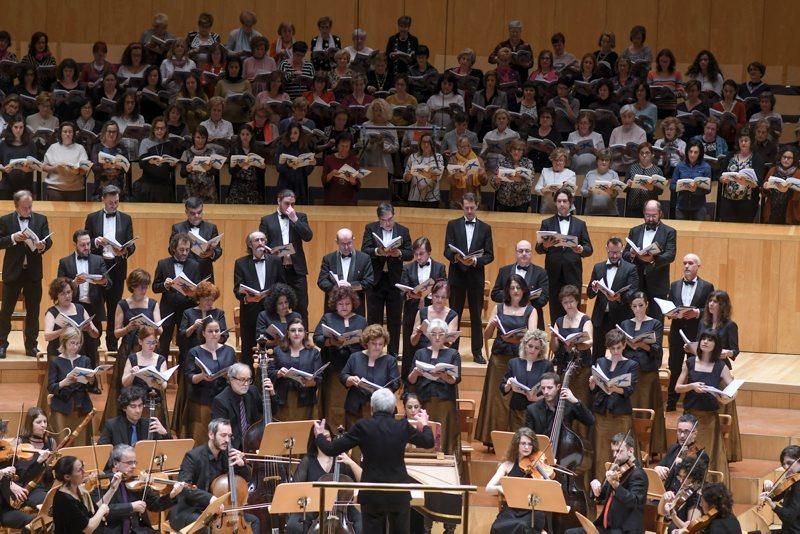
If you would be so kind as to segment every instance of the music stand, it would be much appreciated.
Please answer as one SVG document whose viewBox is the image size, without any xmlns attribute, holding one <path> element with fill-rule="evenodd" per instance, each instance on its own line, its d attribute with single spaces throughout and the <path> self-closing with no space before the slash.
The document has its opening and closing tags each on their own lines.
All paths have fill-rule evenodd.
<svg viewBox="0 0 800 534">
<path fill-rule="evenodd" d="M 166 440 L 142 440 L 137 442 L 134 448 L 138 467 L 141 469 L 149 469 L 151 460 L 155 446 L 155 459 L 153 469 L 156 472 L 171 470 L 178 470 L 185 456 L 194 446 L 194 439 L 168 439 Z"/>
<path fill-rule="evenodd" d="M 276 486 L 272 501 L 269 507 L 269 514 L 314 513 L 319 510 L 319 504 L 315 502 L 319 499 L 319 490 L 313 488 L 313 482 L 300 482 L 296 483 L 282 483 Z M 338 492 L 327 492 L 325 502 L 324 510 L 329 511 L 333 509 Z"/>
<path fill-rule="evenodd" d="M 287 456 L 299 456 L 307 452 L 307 448 L 308 436 L 315 421 L 311 420 L 305 420 L 303 421 L 279 422 L 269 423 L 264 430 L 261 442 L 257 454 L 264 455 Z"/>
<path fill-rule="evenodd" d="M 214 517 L 219 515 L 224 507 L 229 507 L 231 501 L 230 496 L 230 492 L 229 492 L 222 495 L 207 506 L 196 520 L 179 531 L 182 534 L 191 534 L 206 528 L 208 524 L 214 519 Z"/>
<path fill-rule="evenodd" d="M 656 500 L 660 500 L 663 495 L 666 491 L 662 479 L 654 469 L 650 468 L 644 468 L 648 481 L 648 487 L 647 496 L 652 499 Z"/>
<path fill-rule="evenodd" d="M 494 430 L 491 434 L 493 446 L 497 460 L 500 462 L 505 461 L 505 454 L 515 433 L 511 432 Z M 546 463 L 549 465 L 555 465 L 555 460 L 553 457 L 553 453 L 549 436 L 537 434 L 538 450 L 545 451 Z"/>
<path fill-rule="evenodd" d="M 562 487 L 559 482 L 552 480 L 543 480 L 518 477 L 503 477 L 500 481 L 506 501 L 509 507 L 524 510 L 528 509 L 532 512 L 531 519 L 531 527 L 533 527 L 535 511 L 552 512 L 566 514 L 570 510 L 565 501 Z"/>
<path fill-rule="evenodd" d="M 102 472 L 107 463 L 113 447 L 110 443 L 105 445 L 65 447 L 59 450 L 60 456 L 74 456 L 82 462 L 87 472 L 94 468 L 96 463 L 98 472 Z"/>
</svg>

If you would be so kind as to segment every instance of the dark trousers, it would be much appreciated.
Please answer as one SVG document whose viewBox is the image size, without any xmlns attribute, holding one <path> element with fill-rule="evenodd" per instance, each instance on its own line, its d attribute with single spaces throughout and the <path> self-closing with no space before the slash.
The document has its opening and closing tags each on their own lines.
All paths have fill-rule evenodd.
<svg viewBox="0 0 800 534">
<path fill-rule="evenodd" d="M 451 307 L 458 315 L 460 323 L 465 300 L 467 300 L 468 307 L 470 314 L 470 323 L 471 347 L 473 356 L 482 355 L 483 342 L 482 321 L 482 309 L 484 297 L 484 289 L 483 284 L 475 284 L 474 286 L 468 287 L 461 287 L 451 286 L 449 302 Z M 459 343 L 457 339 L 452 348 L 458 349 Z"/>
<path fill-rule="evenodd" d="M 162 323 L 162 333 L 159 337 L 159 354 L 166 356 L 168 356 L 170 352 L 170 347 L 173 337 L 177 330 L 182 318 L 183 310 L 175 310 L 172 316 Z M 162 317 L 166 317 L 170 312 L 166 312 L 161 310 Z"/>
<path fill-rule="evenodd" d="M 557 271 L 553 269 L 547 271 L 549 283 L 549 297 L 550 319 L 551 325 L 555 324 L 556 319 L 565 315 L 565 311 L 558 297 L 561 288 L 567 285 L 573 285 L 580 291 L 582 291 L 582 284 L 581 273 L 573 269 L 566 271 L 562 268 Z"/>
<path fill-rule="evenodd" d="M 98 366 L 98 355 L 100 340 L 100 336 L 97 338 L 93 338 L 85 333 L 84 338 L 83 350 L 89 358 L 93 367 Z M 92 321 L 93 325 L 97 328 L 99 333 L 102 335 L 103 329 L 102 321 L 98 317 L 101 315 L 98 308 L 104 307 L 104 303 L 84 302 L 79 303 L 85 308 L 87 314 L 95 317 Z M 113 317 L 110 327 L 113 329 Z"/>
<path fill-rule="evenodd" d="M 607 313 L 603 313 L 601 321 L 597 324 L 594 324 L 593 343 L 592 356 L 593 362 L 600 358 L 604 357 L 606 352 L 605 339 L 606 334 L 611 330 L 615 328 L 615 326 L 611 321 Z"/>
<path fill-rule="evenodd" d="M 719 214 L 718 219 L 723 222 L 733 222 L 752 223 L 754 219 L 756 206 L 752 199 L 732 200 L 720 196 L 719 207 Z"/>
<path fill-rule="evenodd" d="M 401 370 L 401 377 L 405 383 L 410 372 L 413 358 L 417 348 L 411 344 L 411 336 L 413 332 L 414 325 L 419 308 L 418 304 L 419 300 L 407 300 L 404 305 L 402 322 L 403 326 L 403 346 Z"/>
<path fill-rule="evenodd" d="M 126 262 L 119 260 L 106 261 L 106 268 L 109 269 L 114 266 L 108 274 L 112 285 L 105 291 L 106 323 L 106 346 L 108 351 L 116 351 L 118 346 L 116 337 L 114 335 L 114 321 L 117 304 L 121 300 L 127 274 Z"/>
<path fill-rule="evenodd" d="M 296 297 L 296 306 L 294 310 L 301 315 L 303 322 L 307 329 L 309 328 L 308 315 L 308 307 L 309 299 L 308 295 L 307 276 L 297 274 L 293 266 L 289 265 L 284 267 L 284 274 L 287 284 L 294 290 Z"/>
<path fill-rule="evenodd" d="M 362 506 L 362 532 L 373 534 L 406 534 L 409 532 L 410 506 L 406 505 L 399 509 L 392 510 L 374 509 L 370 506 Z"/>
<path fill-rule="evenodd" d="M 390 340 L 388 346 L 389 353 L 395 355 L 399 354 L 399 347 L 403 305 L 403 299 L 401 291 L 392 284 L 388 276 L 383 276 L 379 284 L 366 291 L 368 324 L 383 324 L 385 312 Z"/>
<path fill-rule="evenodd" d="M 675 391 L 675 386 L 680 375 L 685 358 L 684 342 L 679 332 L 681 329 L 690 341 L 696 341 L 699 322 L 698 318 L 693 320 L 676 320 L 672 321 L 668 338 L 669 340 L 669 350 L 668 365 L 671 375 L 669 384 L 667 405 L 671 407 L 675 406 L 680 396 Z"/>
<path fill-rule="evenodd" d="M 253 348 L 256 344 L 256 333 L 257 319 L 258 315 L 263 308 L 263 300 L 262 302 L 245 304 L 241 305 L 240 312 L 241 357 L 241 363 L 244 363 L 252 368 L 253 364 Z"/>
<path fill-rule="evenodd" d="M 7 280 L 3 285 L 2 302 L 0 309 L 0 346 L 8 347 L 8 338 L 11 328 L 11 319 L 19 294 L 23 292 L 26 314 L 24 325 L 24 348 L 29 349 L 37 345 L 37 339 L 39 332 L 39 314 L 42 295 L 42 279 L 30 280 L 23 276 L 23 278 L 12 282 Z"/>
</svg>

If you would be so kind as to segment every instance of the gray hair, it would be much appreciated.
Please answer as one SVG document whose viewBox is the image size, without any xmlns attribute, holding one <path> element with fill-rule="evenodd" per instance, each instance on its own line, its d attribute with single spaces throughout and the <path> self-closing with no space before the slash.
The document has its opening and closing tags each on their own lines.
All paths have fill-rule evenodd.
<svg viewBox="0 0 800 534">
<path fill-rule="evenodd" d="M 367 35 L 366 31 L 360 28 L 357 28 L 353 30 L 352 35 L 353 38 L 358 37 L 362 37 L 366 39 Z"/>
<path fill-rule="evenodd" d="M 131 446 L 126 444 L 117 444 L 113 449 L 111 453 L 111 459 L 112 463 L 117 463 L 122 461 L 122 457 L 127 453 L 135 453 L 135 449 Z"/>
<path fill-rule="evenodd" d="M 427 329 L 428 333 L 437 328 L 442 329 L 446 334 L 448 331 L 448 324 L 444 320 L 436 318 L 429 320 L 429 324 Z"/>
<path fill-rule="evenodd" d="M 519 20 L 514 19 L 509 21 L 508 26 L 509 29 L 514 28 L 522 28 L 523 26 L 521 21 Z"/>
<path fill-rule="evenodd" d="M 372 395 L 370 400 L 371 408 L 373 413 L 382 412 L 393 413 L 396 406 L 396 400 L 392 391 L 386 388 L 382 388 L 375 391 Z"/>
<path fill-rule="evenodd" d="M 238 378 L 241 373 L 247 369 L 249 372 L 249 367 L 245 364 L 238 362 L 231 365 L 228 369 L 227 373 L 227 377 L 229 381 L 235 378 Z"/>
<path fill-rule="evenodd" d="M 225 418 L 217 418 L 210 421 L 208 425 L 208 430 L 209 434 L 215 435 L 218 431 L 219 427 L 223 425 L 231 426 L 230 420 Z"/>
<path fill-rule="evenodd" d="M 425 104 L 418 104 L 415 109 L 415 115 L 418 116 L 430 116 L 430 111 L 429 107 Z"/>
<path fill-rule="evenodd" d="M 635 117 L 636 113 L 636 108 L 631 104 L 626 104 L 621 108 L 619 112 L 620 116 L 627 113 L 633 114 Z"/>
</svg>

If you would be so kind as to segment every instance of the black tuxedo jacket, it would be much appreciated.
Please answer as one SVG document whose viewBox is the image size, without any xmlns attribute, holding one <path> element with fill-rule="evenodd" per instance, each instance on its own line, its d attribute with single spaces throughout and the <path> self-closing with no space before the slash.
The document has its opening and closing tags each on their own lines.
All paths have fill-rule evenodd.
<svg viewBox="0 0 800 534">
<path fill-rule="evenodd" d="M 647 475 L 638 464 L 627 473 L 622 482 L 613 493 L 611 497 L 612 501 L 608 516 L 609 529 L 604 532 L 619 532 L 623 534 L 636 534 L 644 532 L 643 519 L 644 507 L 647 495 L 648 483 Z M 604 484 L 600 494 L 596 499 L 597 504 L 604 506 L 611 493 L 611 485 Z M 595 520 L 595 525 L 602 528 L 603 524 L 602 514 Z"/>
<path fill-rule="evenodd" d="M 92 254 L 96 254 L 102 256 L 103 248 L 95 246 L 95 238 L 99 237 L 103 237 L 103 232 L 105 213 L 102 209 L 87 215 L 84 225 L 85 229 L 89 232 L 91 238 Z M 134 238 L 132 220 L 131 216 L 118 210 L 115 215 L 116 217 L 116 229 L 115 238 L 121 245 Z M 117 261 L 127 266 L 127 258 L 134 254 L 136 247 L 135 242 L 128 247 L 127 255 L 118 257 Z"/>
<path fill-rule="evenodd" d="M 89 254 L 88 264 L 89 266 L 88 270 L 89 274 L 100 274 L 104 275 L 107 281 L 106 287 L 90 283 L 89 286 L 88 296 L 90 303 L 91 313 L 95 315 L 95 322 L 106 319 L 105 296 L 105 291 L 111 287 L 111 282 L 107 273 L 107 269 L 105 261 L 101 256 L 94 254 Z M 74 253 L 60 259 L 58 264 L 57 277 L 65 277 L 73 280 L 77 275 L 77 263 L 76 256 Z M 74 302 L 78 302 L 79 295 L 73 295 Z"/>
<path fill-rule="evenodd" d="M 583 249 L 582 253 L 578 254 L 568 247 L 551 247 L 547 250 L 540 242 L 535 245 L 536 253 L 545 254 L 545 268 L 547 272 L 555 274 L 563 272 L 572 272 L 578 279 L 582 279 L 582 258 L 592 256 L 593 250 L 586 223 L 574 216 L 570 216 L 570 221 L 568 235 L 576 236 Z M 557 214 L 542 221 L 540 231 L 548 231 L 561 232 Z"/>
<path fill-rule="evenodd" d="M 153 280 L 152 286 L 154 293 L 159 293 L 163 294 L 159 305 L 162 319 L 171 313 L 175 313 L 175 316 L 170 320 L 174 320 L 176 325 L 180 323 L 183 310 L 195 305 L 195 301 L 185 296 L 173 289 L 167 289 L 164 285 L 166 278 L 175 279 L 174 259 L 172 256 L 158 261 Z M 198 284 L 201 280 L 199 270 L 199 265 L 196 261 L 189 257 L 185 262 L 183 271 L 186 277 Z"/>
<path fill-rule="evenodd" d="M 213 283 L 213 262 L 220 258 L 223 251 L 221 245 L 217 244 L 213 249 L 213 255 L 209 258 L 201 258 L 190 251 L 190 256 L 198 262 L 200 266 L 200 275 L 201 279 L 211 276 L 211 280 Z M 199 225 L 199 235 L 206 240 L 213 239 L 219 235 L 217 225 L 204 220 Z M 177 233 L 190 233 L 191 227 L 188 221 L 183 221 L 172 225 L 170 238 Z"/>
<path fill-rule="evenodd" d="M 691 306 L 698 309 L 702 312 L 710 295 L 714 290 L 714 286 L 709 282 L 702 279 L 698 276 L 695 281 L 697 285 L 691 302 Z M 670 339 L 673 334 L 678 335 L 678 330 L 683 329 L 690 341 L 697 341 L 695 338 L 697 334 L 700 320 L 699 317 L 694 319 L 673 319 L 670 326 Z M 683 282 L 682 278 L 671 283 L 669 289 L 669 299 L 677 306 L 683 306 L 681 297 Z"/>
<path fill-rule="evenodd" d="M 115 446 L 119 444 L 124 444 L 131 445 L 131 440 L 132 426 L 128 421 L 126 415 L 122 415 L 109 419 L 105 423 L 97 444 L 111 444 Z M 137 431 L 137 436 L 139 441 L 148 439 L 149 429 L 149 422 L 146 411 L 136 425 Z M 169 439 L 169 436 L 165 434 L 154 434 L 152 439 Z M 162 425 L 167 422 L 161 421 Z"/>
<path fill-rule="evenodd" d="M 98 530 L 104 534 L 124 534 L 123 524 L 125 519 L 130 520 L 128 533 L 137 534 L 151 534 L 155 532 L 152 528 L 148 514 L 142 514 L 134 513 L 131 503 L 144 499 L 148 511 L 157 512 L 167 510 L 175 504 L 176 500 L 171 499 L 169 494 L 161 495 L 153 491 L 148 491 L 146 495 L 139 491 L 134 491 L 126 489 L 127 500 L 119 489 L 112 497 L 109 504 L 109 512 L 105 519 L 105 524 Z M 92 494 L 96 497 L 102 497 L 97 490 Z"/>
<path fill-rule="evenodd" d="M 596 299 L 591 318 L 594 325 L 600 325 L 603 321 L 606 305 L 608 305 L 609 321 L 611 327 L 633 316 L 629 305 L 631 296 L 638 290 L 639 282 L 637 271 L 634 265 L 622 259 L 610 288 L 615 291 L 627 286 L 631 286 L 628 290 L 622 293 L 621 301 L 610 302 L 604 293 L 592 290 L 592 282 L 596 280 L 605 280 L 608 265 L 605 261 L 597 263 L 593 268 L 589 285 L 587 289 L 587 297 Z"/>
<path fill-rule="evenodd" d="M 215 397 L 212 402 L 212 419 L 222 418 L 227 419 L 231 422 L 232 428 L 232 447 L 238 450 L 242 450 L 242 443 L 244 432 L 246 432 L 247 428 L 242 429 L 240 423 L 239 400 L 239 396 L 234 393 L 229 385 L 224 390 Z M 263 417 L 263 408 L 261 396 L 257 387 L 252 384 L 244 396 L 245 409 L 247 422 L 249 426 Z"/>
<path fill-rule="evenodd" d="M 676 231 L 662 222 L 658 225 L 653 242 L 657 243 L 662 252 L 654 258 L 653 263 L 646 263 L 640 260 L 638 256 L 633 261 L 630 254 L 631 247 L 627 243 L 623 252 L 623 259 L 633 263 L 637 267 L 640 289 L 646 293 L 650 299 L 654 297 L 665 298 L 669 289 L 670 264 L 676 259 Z M 632 228 L 629 232 L 628 237 L 637 247 L 641 247 L 646 225 L 642 224 Z"/>
<path fill-rule="evenodd" d="M 4 282 L 15 282 L 21 279 L 25 273 L 27 280 L 41 280 L 43 276 L 42 261 L 42 256 L 52 245 L 52 239 L 48 237 L 45 242 L 45 248 L 43 252 L 31 251 L 25 242 L 15 242 L 12 235 L 21 229 L 16 211 L 10 213 L 0 217 L 0 249 L 5 250 L 2 268 Z M 35 232 L 40 239 L 50 234 L 47 216 L 32 211 L 28 227 Z M 27 258 L 27 267 L 23 270 L 23 264 Z"/>
<path fill-rule="evenodd" d="M 538 309 L 542 309 L 547 303 L 549 299 L 549 280 L 546 272 L 543 268 L 531 263 L 526 273 L 525 278 L 530 290 L 542 289 L 540 296 L 530 301 L 533 306 Z M 516 263 L 500 267 L 497 278 L 491 292 L 491 300 L 498 303 L 503 302 L 504 298 L 503 290 L 507 282 L 515 272 Z"/>
<path fill-rule="evenodd" d="M 399 283 L 413 288 L 419 285 L 419 264 L 415 261 L 411 261 L 403 266 L 403 268 Z M 430 258 L 431 265 L 430 278 L 437 280 L 446 278 L 447 274 L 445 265 Z"/>
<path fill-rule="evenodd" d="M 384 275 L 388 275 L 389 282 L 393 285 L 400 282 L 403 266 L 403 262 L 408 261 L 413 258 L 412 242 L 408 228 L 396 223 L 393 225 L 392 238 L 403 236 L 400 248 L 401 254 L 399 257 L 393 257 L 379 256 L 375 253 L 378 246 L 372 233 L 382 237 L 382 230 L 378 221 L 366 224 L 365 228 L 362 243 L 361 251 L 369 255 L 371 259 L 374 276 L 374 286 L 380 285 Z M 384 266 L 388 264 L 388 271 L 384 274 Z"/>
<path fill-rule="evenodd" d="M 479 286 L 482 291 L 485 281 L 485 266 L 494 260 L 492 231 L 490 225 L 476 218 L 474 231 L 471 246 L 467 248 L 466 223 L 464 216 L 448 221 L 446 229 L 444 252 L 444 256 L 451 262 L 448 271 L 448 277 L 449 285 L 456 287 L 472 287 Z M 454 246 L 468 254 L 483 249 L 483 255 L 477 259 L 477 263 L 473 266 L 468 266 L 456 261 L 456 253 L 449 248 L 450 243 Z"/>
<path fill-rule="evenodd" d="M 285 283 L 284 271 L 281 264 L 281 260 L 274 256 L 265 253 L 265 285 L 261 288 L 252 254 L 238 258 L 235 262 L 234 271 L 234 279 L 233 292 L 240 304 L 242 315 L 248 314 L 252 314 L 252 321 L 255 326 L 258 313 L 264 309 L 264 301 L 258 302 L 245 302 L 245 296 L 239 293 L 240 285 L 243 284 L 253 289 L 262 290 L 268 289 L 278 282 Z"/>
<path fill-rule="evenodd" d="M 293 222 L 289 221 L 289 242 L 294 245 L 295 253 L 291 256 L 292 264 L 297 275 L 308 275 L 308 269 L 305 255 L 303 247 L 303 242 L 310 242 L 313 236 L 313 233 L 308 221 L 306 214 L 297 212 L 297 222 Z M 278 218 L 278 211 L 262 217 L 258 230 L 265 234 L 268 247 L 273 247 L 283 245 L 281 230 Z"/>
<path fill-rule="evenodd" d="M 330 272 L 336 273 L 340 280 L 345 279 L 349 282 L 359 282 L 364 290 L 369 289 L 374 286 L 374 274 L 371 260 L 368 255 L 360 251 L 354 250 L 352 253 L 349 272 L 345 274 L 341 272 L 340 254 L 338 250 L 328 254 L 323 257 L 317 282 L 317 286 L 326 293 L 330 292 L 336 285 L 335 280 L 331 277 Z"/>
<path fill-rule="evenodd" d="M 550 435 L 552 431 L 552 425 L 555 412 L 548 412 L 545 399 L 540 399 L 539 401 L 529 404 L 526 409 L 526 421 L 525 426 L 534 430 L 537 434 Z M 591 411 L 579 401 L 575 404 L 565 400 L 564 418 L 563 421 L 567 427 L 572 427 L 572 420 L 577 420 L 589 427 L 593 426 L 595 422 L 595 418 Z"/>
</svg>

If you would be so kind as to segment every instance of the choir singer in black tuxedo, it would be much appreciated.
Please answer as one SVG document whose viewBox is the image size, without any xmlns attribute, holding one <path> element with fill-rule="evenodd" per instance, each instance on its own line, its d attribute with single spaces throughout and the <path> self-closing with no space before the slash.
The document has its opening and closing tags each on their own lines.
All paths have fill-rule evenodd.
<svg viewBox="0 0 800 534">
<path fill-rule="evenodd" d="M 33 197 L 30 191 L 19 190 L 13 196 L 15 211 L 0 217 L 0 248 L 5 251 L 2 265 L 3 281 L 2 306 L 0 310 L 0 360 L 5 358 L 8 345 L 8 336 L 11 329 L 11 317 L 20 293 L 24 294 L 26 314 L 24 326 L 24 341 L 25 351 L 28 356 L 35 357 L 38 352 L 37 339 L 39 332 L 39 312 L 42 293 L 42 256 L 52 245 L 47 217 L 32 211 Z M 30 249 L 23 232 L 28 229 L 32 231 L 42 240 Z"/>
<path fill-rule="evenodd" d="M 573 203 L 573 194 L 571 190 L 563 188 L 555 193 L 555 199 L 557 214 L 542 221 L 540 230 L 555 232 L 564 235 L 574 236 L 578 238 L 578 244 L 571 247 L 556 246 L 555 241 L 551 239 L 538 240 L 535 249 L 538 254 L 545 254 L 545 267 L 548 277 L 550 294 L 549 299 L 551 324 L 555 322 L 556 318 L 563 316 L 565 312 L 558 297 L 561 288 L 566 285 L 572 285 L 578 288 L 582 287 L 582 258 L 591 256 L 593 249 L 585 222 L 573 216 L 570 211 Z"/>
<path fill-rule="evenodd" d="M 671 374 L 667 406 L 667 411 L 675 411 L 679 395 L 674 390 L 684 362 L 685 355 L 683 339 L 680 334 L 681 329 L 690 342 L 698 341 L 698 335 L 701 312 L 705 307 L 709 297 L 714 290 L 713 284 L 700 278 L 698 274 L 701 264 L 701 259 L 695 254 L 690 253 L 683 257 L 683 275 L 681 279 L 671 283 L 669 290 L 669 299 L 675 306 L 692 308 L 672 318 L 669 335 L 669 356 L 668 363 Z"/>
<path fill-rule="evenodd" d="M 106 319 L 107 310 L 105 304 L 106 292 L 110 285 L 107 270 L 107 265 L 101 256 L 90 253 L 91 247 L 91 241 L 89 233 L 82 228 L 73 232 L 74 253 L 60 259 L 56 275 L 73 281 L 78 287 L 78 294 L 73 296 L 73 301 L 78 302 L 83 306 L 89 316 L 94 316 L 92 322 L 98 330 L 98 336 L 102 329 L 102 321 Z M 90 336 L 84 336 L 84 351 L 95 367 L 98 362 L 98 340 Z M 86 275 L 101 275 L 99 279 L 91 280 Z"/>
<path fill-rule="evenodd" d="M 395 222 L 395 209 L 389 202 L 383 202 L 377 208 L 378 221 L 366 224 L 362 241 L 361 251 L 369 255 L 371 259 L 374 278 L 374 286 L 366 291 L 367 309 L 367 319 L 369 324 L 383 324 L 385 311 L 390 338 L 389 353 L 397 355 L 399 350 L 402 314 L 402 292 L 394 285 L 400 282 L 404 262 L 412 258 L 411 238 L 408 228 Z M 402 239 L 397 246 L 387 248 L 383 246 L 398 238 Z M 383 242 L 377 242 L 376 235 Z"/>
<path fill-rule="evenodd" d="M 294 207 L 296 200 L 295 193 L 289 189 L 281 190 L 277 197 L 278 207 L 274 213 L 262 217 L 258 229 L 267 236 L 267 246 L 272 248 L 292 243 L 295 253 L 282 259 L 282 263 L 286 282 L 294 290 L 297 301 L 295 309 L 302 316 L 304 324 L 308 327 L 308 291 L 307 280 L 308 270 L 302 242 L 312 241 L 313 233 L 308 221 L 306 214 L 295 211 Z"/>
<path fill-rule="evenodd" d="M 481 316 L 482 312 L 485 278 L 485 266 L 494 260 L 491 225 L 477 219 L 478 204 L 474 194 L 469 192 L 462 197 L 463 217 L 449 221 L 446 228 L 444 255 L 450 262 L 448 277 L 450 289 L 450 307 L 458 314 L 460 322 L 465 300 L 467 300 L 471 321 L 471 346 L 473 358 L 476 363 L 485 365 L 486 361 L 482 354 L 483 337 Z M 455 247 L 467 255 L 466 258 L 450 247 Z M 482 255 L 475 257 L 469 255 L 482 250 Z M 453 344 L 453 348 L 458 349 L 458 340 Z"/>
<path fill-rule="evenodd" d="M 615 326 L 633 315 L 630 306 L 630 298 L 638 289 L 638 277 L 636 269 L 632 264 L 622 259 L 623 241 L 617 237 L 611 237 L 606 243 L 607 260 L 596 264 L 593 268 L 587 291 L 588 299 L 597 298 L 591 316 L 594 329 L 593 361 L 605 355 L 605 334 L 616 327 Z M 601 283 L 615 293 L 612 297 L 601 290 Z"/>
<path fill-rule="evenodd" d="M 663 314 L 653 298 L 666 299 L 669 290 L 670 264 L 675 260 L 676 252 L 676 230 L 661 221 L 662 212 L 660 203 L 656 200 L 648 200 L 644 207 L 644 223 L 634 227 L 629 231 L 628 240 L 636 245 L 639 250 L 643 250 L 654 243 L 658 245 L 660 253 L 640 255 L 627 243 L 623 252 L 623 259 L 634 264 L 637 269 L 640 290 L 646 294 L 649 300 L 648 315 L 663 322 Z"/>
<path fill-rule="evenodd" d="M 108 351 L 116 351 L 118 346 L 114 331 L 114 316 L 117 305 L 122 296 L 126 278 L 128 258 L 133 255 L 136 249 L 135 243 L 126 244 L 134 238 L 133 225 L 131 216 L 119 211 L 120 189 L 114 185 L 107 185 L 102 191 L 103 209 L 87 215 L 84 226 L 90 237 L 92 250 L 92 254 L 101 256 L 104 260 L 110 283 L 106 288 L 104 303 L 106 309 L 101 316 L 103 320 L 108 319 L 106 331 L 106 346 Z M 97 314 L 94 323 L 101 330 Z M 120 248 L 111 243 L 126 245 Z"/>
<path fill-rule="evenodd" d="M 172 314 L 162 325 L 162 333 L 159 339 L 159 354 L 168 355 L 174 331 L 179 323 L 185 310 L 195 305 L 194 299 L 181 293 L 172 287 L 174 280 L 182 274 L 196 284 L 200 282 L 198 263 L 189 257 L 191 242 L 189 237 L 185 233 L 174 234 L 170 239 L 169 248 L 170 257 L 159 260 L 155 272 L 152 286 L 154 293 L 162 294 L 159 306 L 161 317 L 165 318 Z"/>
<path fill-rule="evenodd" d="M 284 273 L 279 259 L 266 251 L 266 236 L 261 230 L 249 233 L 246 239 L 246 246 L 248 254 L 236 260 L 234 268 L 234 282 L 233 291 L 240 304 L 241 352 L 241 362 L 251 367 L 253 362 L 252 351 L 256 343 L 256 330 L 259 313 L 264 310 L 264 300 L 267 292 L 273 285 L 279 282 L 285 282 Z"/>
<path fill-rule="evenodd" d="M 343 228 L 336 232 L 337 250 L 323 257 L 317 282 L 317 286 L 325 293 L 325 303 L 327 306 L 328 294 L 336 287 L 351 287 L 359 292 L 371 289 L 374 283 L 374 274 L 371 260 L 367 254 L 354 249 L 353 232 L 347 228 Z M 365 308 L 363 299 L 358 308 L 353 311 L 359 315 L 365 316 Z M 334 311 L 327 307 L 326 311 Z"/>
<path fill-rule="evenodd" d="M 546 271 L 542 268 L 532 263 L 532 247 L 530 241 L 522 240 L 517 243 L 515 248 L 516 256 L 516 262 L 512 264 L 501 267 L 491 293 L 491 300 L 497 303 L 503 302 L 504 296 L 503 290 L 508 280 L 513 274 L 517 274 L 525 279 L 530 292 L 539 292 L 536 296 L 530 298 L 530 303 L 536 310 L 538 318 L 537 324 L 543 327 L 544 323 L 543 309 L 549 298 L 549 283 Z"/>
<path fill-rule="evenodd" d="M 263 414 L 263 406 L 261 388 L 253 384 L 252 371 L 247 365 L 237 362 L 230 366 L 227 372 L 228 386 L 212 400 L 212 419 L 226 419 L 230 421 L 232 430 L 231 445 L 234 449 L 242 450 L 243 437 L 249 426 L 262 418 Z M 267 377 L 266 384 L 268 394 L 274 393 L 271 381 Z"/>
<path fill-rule="evenodd" d="M 171 236 L 180 233 L 193 234 L 202 238 L 207 241 L 216 238 L 219 234 L 216 224 L 206 221 L 203 216 L 204 206 L 203 200 L 198 197 L 188 197 L 184 204 L 185 208 L 186 220 L 172 225 Z M 193 252 L 189 255 L 200 265 L 200 278 L 204 279 L 208 277 L 210 282 L 214 283 L 214 272 L 213 263 L 221 257 L 223 251 L 219 243 L 215 246 L 209 247 L 207 251 L 198 255 Z"/>
</svg>

